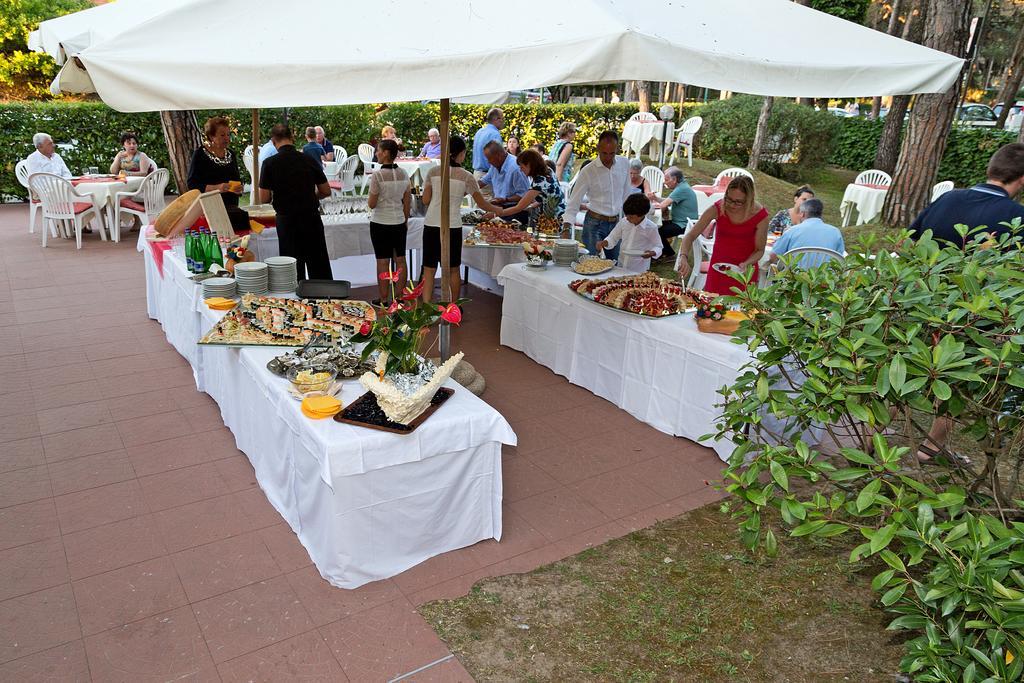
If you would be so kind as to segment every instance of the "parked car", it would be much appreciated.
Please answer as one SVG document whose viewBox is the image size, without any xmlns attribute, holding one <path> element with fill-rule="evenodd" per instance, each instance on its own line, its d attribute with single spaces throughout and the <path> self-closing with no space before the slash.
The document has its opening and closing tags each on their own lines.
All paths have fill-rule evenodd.
<svg viewBox="0 0 1024 683">
<path fill-rule="evenodd" d="M 1019 130 L 1024 119 L 1024 100 L 1017 100 L 1011 107 L 1006 120 L 1005 128 L 1009 130 Z M 1001 102 L 993 106 L 993 110 L 997 116 L 1000 115 L 1005 104 Z"/>
<path fill-rule="evenodd" d="M 844 118 L 850 117 L 854 117 L 857 115 L 848 113 L 845 109 L 838 107 L 828 107 L 827 112 L 837 117 Z"/>
<path fill-rule="evenodd" d="M 961 125 L 983 127 L 994 127 L 997 121 L 998 116 L 991 108 L 984 104 L 968 103 L 958 107 L 954 120 Z"/>
</svg>

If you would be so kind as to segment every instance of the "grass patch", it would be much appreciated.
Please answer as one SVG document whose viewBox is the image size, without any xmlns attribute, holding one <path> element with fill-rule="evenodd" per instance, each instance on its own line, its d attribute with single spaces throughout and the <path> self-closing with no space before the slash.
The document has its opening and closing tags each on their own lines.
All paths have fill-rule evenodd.
<svg viewBox="0 0 1024 683">
<path fill-rule="evenodd" d="M 903 645 L 885 630 L 886 616 L 875 608 L 869 580 L 877 568 L 848 566 L 844 560 L 856 539 L 802 539 L 780 542 L 780 556 L 774 560 L 749 554 L 737 540 L 735 524 L 713 504 L 526 574 L 486 579 L 463 598 L 426 604 L 420 610 L 477 681 L 620 680 L 639 681 L 894 680 Z"/>
</svg>

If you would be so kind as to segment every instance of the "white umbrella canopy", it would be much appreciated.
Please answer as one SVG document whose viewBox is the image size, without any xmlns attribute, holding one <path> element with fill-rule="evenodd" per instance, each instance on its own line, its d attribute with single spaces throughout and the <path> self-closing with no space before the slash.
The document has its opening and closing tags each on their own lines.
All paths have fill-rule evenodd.
<svg viewBox="0 0 1024 683">
<path fill-rule="evenodd" d="M 92 44 L 97 43 L 127 30 L 171 8 L 184 0 L 119 0 L 42 22 L 37 30 L 30 33 L 28 40 L 28 49 L 49 54 L 60 64 L 64 64 L 67 58 L 80 52 Z"/>
<path fill-rule="evenodd" d="M 533 87 L 640 79 L 678 82 L 732 91 L 781 96 L 844 97 L 944 91 L 959 77 L 961 60 L 784 0 L 648 0 L 640 4 L 618 0 L 567 0 L 552 19 L 533 22 L 528 32 L 507 30 L 510 17 L 551 17 L 551 0 L 519 0 L 514 5 L 484 0 L 447 0 L 441 3 L 403 0 L 357 3 L 332 0 L 297 0 L 275 21 L 275 11 L 254 11 L 250 0 L 185 0 L 116 36 L 92 43 L 65 67 L 57 81 L 62 89 L 82 91 L 83 64 L 93 88 L 106 103 L 121 111 L 306 106 L 454 98 Z M 322 27 L 349 27 L 346 40 L 310 38 L 309 23 Z M 118 0 L 117 5 L 151 0 Z"/>
</svg>

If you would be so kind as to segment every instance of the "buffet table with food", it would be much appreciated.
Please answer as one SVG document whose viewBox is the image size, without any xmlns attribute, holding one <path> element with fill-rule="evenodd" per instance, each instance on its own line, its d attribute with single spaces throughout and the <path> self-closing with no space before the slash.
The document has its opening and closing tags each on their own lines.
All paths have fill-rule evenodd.
<svg viewBox="0 0 1024 683">
<path fill-rule="evenodd" d="M 602 273 L 602 263 L 596 261 L 592 270 L 600 275 L 582 275 L 567 267 L 511 265 L 501 272 L 498 280 L 504 287 L 500 343 L 522 352 L 539 363 L 632 414 L 636 418 L 664 432 L 697 441 L 717 420 L 720 387 L 732 383 L 750 357 L 745 347 L 732 343 L 728 336 L 701 332 L 693 315 L 696 302 L 685 290 L 650 273 L 635 275 L 618 268 Z M 709 444 L 724 461 L 734 448 L 728 440 Z"/>
<path fill-rule="evenodd" d="M 386 403 L 365 410 L 367 362 L 347 340 L 349 334 L 370 328 L 380 313 L 362 301 L 300 300 L 291 296 L 246 293 L 232 299 L 231 294 L 253 283 L 263 264 L 238 262 L 234 278 L 213 278 L 197 284 L 173 242 L 140 240 L 146 266 L 147 301 L 150 317 L 159 320 L 172 344 L 191 362 L 198 387 L 215 398 L 225 423 L 252 464 L 261 488 L 301 541 L 323 577 L 337 587 L 350 588 L 395 575 L 435 555 L 502 535 L 501 446 L 516 443 L 516 436 L 500 413 L 454 382 L 436 375 L 437 393 L 424 417 L 407 425 L 389 421 Z M 271 268 L 287 266 L 287 259 L 268 263 Z"/>
</svg>

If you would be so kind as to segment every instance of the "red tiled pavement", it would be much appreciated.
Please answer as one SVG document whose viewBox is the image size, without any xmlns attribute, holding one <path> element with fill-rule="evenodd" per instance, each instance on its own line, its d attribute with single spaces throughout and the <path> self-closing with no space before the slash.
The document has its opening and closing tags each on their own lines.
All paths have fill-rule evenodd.
<svg viewBox="0 0 1024 683">
<path fill-rule="evenodd" d="M 80 252 L 71 241 L 51 240 L 46 250 L 27 231 L 27 209 L 23 206 L 0 206 L 0 680 L 131 681 L 184 679 L 205 681 L 274 680 L 384 681 L 432 665 L 405 680 L 470 681 L 469 676 L 414 608 L 425 601 L 462 595 L 480 578 L 530 570 L 714 500 L 717 494 L 703 482 L 716 478 L 721 466 L 711 451 L 658 432 L 497 342 L 501 299 L 475 290 L 455 343 L 488 380 L 485 399 L 506 416 L 519 436 L 518 447 L 504 449 L 504 537 L 436 557 L 395 577 L 353 590 L 336 589 L 321 578 L 293 533 L 270 506 L 209 396 L 196 392 L 187 363 L 167 344 L 158 324 L 146 318 L 143 266 L 131 233 L 118 246 L 88 234 Z"/>
</svg>

